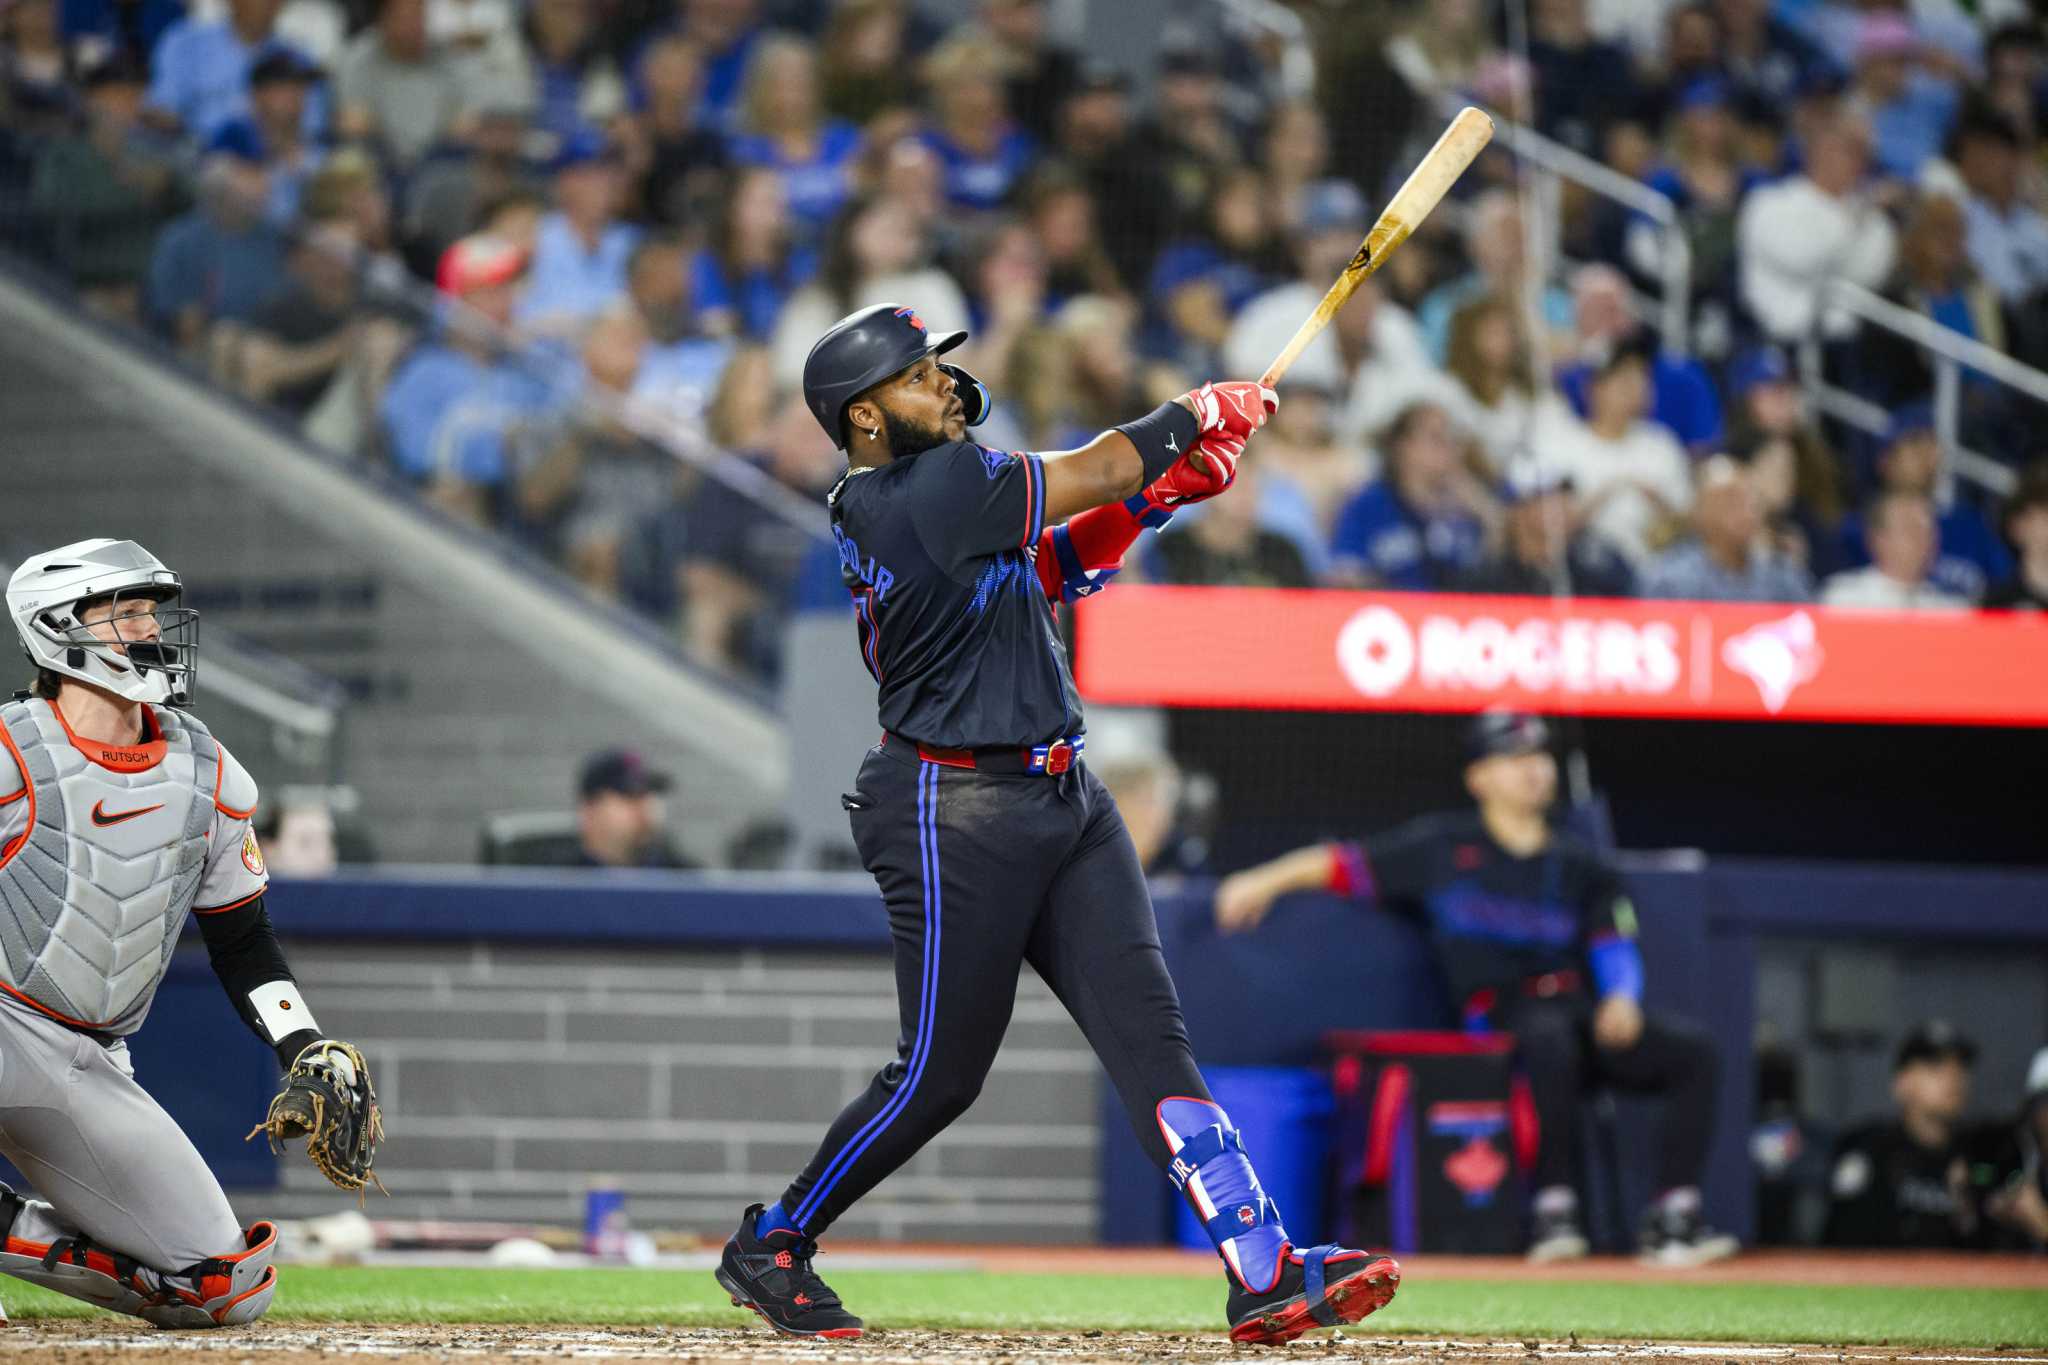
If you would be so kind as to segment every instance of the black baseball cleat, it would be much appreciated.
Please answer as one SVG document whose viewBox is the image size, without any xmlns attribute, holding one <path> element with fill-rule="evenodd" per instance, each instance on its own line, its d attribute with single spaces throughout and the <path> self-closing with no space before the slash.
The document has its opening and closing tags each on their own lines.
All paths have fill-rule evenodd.
<svg viewBox="0 0 2048 1365">
<path fill-rule="evenodd" d="M 1389 1256 L 1325 1244 L 1304 1250 L 1290 1247 L 1283 1255 L 1278 1279 L 1268 1292 L 1250 1293 L 1233 1275 L 1226 1309 L 1232 1341 L 1250 1344 L 1279 1344 L 1312 1330 L 1356 1322 L 1385 1306 L 1393 1298 L 1400 1279 L 1399 1265 Z"/>
<path fill-rule="evenodd" d="M 800 1338 L 857 1339 L 863 1334 L 863 1321 L 845 1311 L 839 1297 L 811 1270 L 818 1243 L 792 1230 L 773 1230 L 765 1238 L 755 1237 L 756 1220 L 765 1207 L 758 1204 L 749 1206 L 735 1235 L 727 1242 L 714 1277 L 731 1296 L 734 1305 L 751 1309 L 778 1332 Z"/>
<path fill-rule="evenodd" d="M 1735 1256 L 1741 1250 L 1739 1241 L 1734 1237 L 1717 1231 L 1704 1223 L 1696 1209 L 1666 1210 L 1653 1207 L 1644 1216 L 1640 1238 L 1639 1260 L 1646 1264 L 1670 1268 L 1696 1268 Z"/>
</svg>

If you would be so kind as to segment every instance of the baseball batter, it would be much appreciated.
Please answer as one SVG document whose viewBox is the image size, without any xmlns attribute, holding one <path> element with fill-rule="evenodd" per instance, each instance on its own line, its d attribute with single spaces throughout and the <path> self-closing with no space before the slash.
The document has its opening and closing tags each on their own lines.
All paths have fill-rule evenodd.
<svg viewBox="0 0 2048 1365">
<path fill-rule="evenodd" d="M 273 1224 L 239 1225 L 217 1181 L 183 1132 L 134 1079 L 125 1038 L 140 1027 L 190 911 L 197 914 L 212 964 L 242 1016 L 291 1071 L 265 1125 L 274 1135 L 354 1123 L 341 1137 L 364 1176 L 378 1123 L 360 1053 L 323 1038 L 286 965 L 264 908 L 265 866 L 250 824 L 259 796 L 251 776 L 188 711 L 197 660 L 197 612 L 182 607 L 180 578 L 134 542 L 97 538 L 30 558 L 7 583 L 6 611 L 36 670 L 33 688 L 0 705 L 0 1145 L 42 1197 L 29 1200 L 0 1184 L 0 1270 L 79 1299 L 175 1329 L 248 1323 L 264 1315 L 276 1287 Z"/>
<path fill-rule="evenodd" d="M 832 527 L 866 665 L 877 682 L 882 735 L 843 800 L 859 852 L 882 892 L 893 934 L 901 1027 L 897 1054 L 833 1123 L 810 1163 L 773 1205 L 748 1208 L 715 1273 L 734 1300 L 792 1336 L 859 1337 L 863 1326 L 813 1270 L 816 1241 L 836 1218 L 971 1106 L 995 1057 L 1011 1013 L 1020 967 L 1028 961 L 1076 1018 L 1111 1077 L 1148 1152 L 1190 1200 L 1227 1266 L 1229 1331 L 1240 1342 L 1281 1342 L 1315 1327 L 1359 1320 L 1391 1299 L 1399 1273 L 1391 1259 L 1337 1246 L 1294 1247 L 1228 1116 L 1212 1099 L 1194 1062 L 1139 864 L 1114 802 L 1085 762 L 1083 715 L 1051 605 L 1101 589 L 1141 530 L 1228 488 L 1245 442 L 1278 404 L 1271 391 L 1249 383 L 1210 384 L 1069 452 L 1004 454 L 965 438 L 989 410 L 989 394 L 970 374 L 937 358 L 966 339 L 962 331 L 931 337 L 913 309 L 881 305 L 844 318 L 813 347 L 803 372 L 807 403 L 850 460 L 829 498 Z"/>
</svg>

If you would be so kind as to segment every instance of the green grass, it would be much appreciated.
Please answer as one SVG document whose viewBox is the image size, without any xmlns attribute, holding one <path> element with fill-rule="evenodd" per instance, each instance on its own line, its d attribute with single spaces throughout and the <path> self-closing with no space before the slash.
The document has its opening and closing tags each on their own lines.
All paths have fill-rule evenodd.
<svg viewBox="0 0 2048 1365">
<path fill-rule="evenodd" d="M 1709 1283 L 1421 1281 L 1405 1283 L 1396 1302 L 1370 1320 L 1365 1331 L 1484 1338 L 1771 1341 L 2048 1348 L 2048 1295 L 2026 1290 L 1973 1290 Z M 751 1319 L 731 1307 L 706 1272 L 287 1267 L 270 1318 L 298 1322 L 517 1322 L 571 1325 L 741 1325 Z M 1002 1329 L 1215 1331 L 1221 1327 L 1222 1283 L 1183 1276 L 1098 1276 L 852 1270 L 830 1277 L 851 1306 L 876 1326 Z M 88 1306 L 9 1280 L 3 1300 L 15 1319 L 87 1314 Z"/>
</svg>

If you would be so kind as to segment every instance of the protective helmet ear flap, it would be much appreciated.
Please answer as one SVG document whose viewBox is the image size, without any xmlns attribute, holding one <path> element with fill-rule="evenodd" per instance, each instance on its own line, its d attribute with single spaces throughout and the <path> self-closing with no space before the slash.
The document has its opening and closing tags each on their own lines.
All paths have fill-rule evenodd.
<svg viewBox="0 0 2048 1365">
<path fill-rule="evenodd" d="M 993 404 L 992 396 L 986 386 L 962 366 L 941 362 L 939 368 L 955 380 L 956 392 L 965 410 L 965 422 L 970 427 L 979 425 L 991 415 Z"/>
</svg>

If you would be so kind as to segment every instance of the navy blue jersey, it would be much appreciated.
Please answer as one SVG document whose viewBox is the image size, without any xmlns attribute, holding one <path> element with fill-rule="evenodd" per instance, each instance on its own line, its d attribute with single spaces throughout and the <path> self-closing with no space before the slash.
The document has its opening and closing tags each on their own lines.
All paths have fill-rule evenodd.
<svg viewBox="0 0 2048 1365">
<path fill-rule="evenodd" d="M 1517 857 L 1495 841 L 1476 812 L 1425 816 L 1365 843 L 1340 847 L 1339 857 L 1351 865 L 1340 873 L 1356 892 L 1372 896 L 1384 908 L 1420 919 L 1429 931 L 1454 1000 L 1462 1005 L 1479 990 L 1515 991 L 1526 979 L 1564 970 L 1579 971 L 1602 994 L 1620 984 L 1611 979 L 1612 946 L 1633 957 L 1637 919 L 1618 878 L 1595 850 L 1563 834 L 1555 835 L 1546 849 L 1529 857 Z"/>
<path fill-rule="evenodd" d="M 1030 747 L 1081 731 L 1081 707 L 1052 611 L 1035 569 L 1036 544 L 1045 526 L 1045 473 L 1040 456 L 1006 454 L 963 440 L 845 476 L 831 497 L 832 523 L 844 582 L 853 596 L 860 648 L 878 687 L 879 720 L 885 730 L 928 745 L 947 748 Z"/>
</svg>

